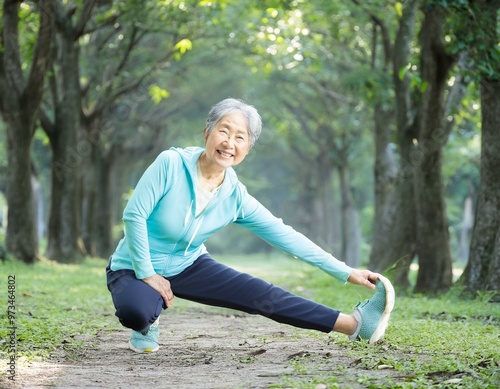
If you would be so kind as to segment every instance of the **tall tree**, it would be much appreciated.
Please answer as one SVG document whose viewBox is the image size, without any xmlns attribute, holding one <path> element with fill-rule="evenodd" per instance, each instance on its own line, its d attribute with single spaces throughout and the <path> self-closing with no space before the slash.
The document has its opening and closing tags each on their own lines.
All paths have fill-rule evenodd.
<svg viewBox="0 0 500 389">
<path fill-rule="evenodd" d="M 390 199 L 390 195 L 394 188 L 394 183 L 397 173 L 397 165 L 393 149 L 391 145 L 394 128 L 394 106 L 391 102 L 391 90 L 385 86 L 390 85 L 390 73 L 393 61 L 393 44 L 391 38 L 391 29 L 388 22 L 373 12 L 368 12 L 373 23 L 372 32 L 371 67 L 376 81 L 372 81 L 376 87 L 369 88 L 376 90 L 372 93 L 373 97 L 370 102 L 373 106 L 374 148 L 374 212 L 372 236 L 372 247 L 369 262 L 380 268 L 379 250 L 387 250 L 383 245 L 385 230 L 379 227 L 384 223 L 384 211 L 388 205 Z M 358 0 L 353 0 L 355 4 L 360 4 Z M 401 46 L 397 46 L 400 51 Z M 398 80 L 398 82 L 406 82 Z"/>
<path fill-rule="evenodd" d="M 470 250 L 469 261 L 464 273 L 465 283 L 468 289 L 472 291 L 500 289 L 500 182 L 498 178 L 500 166 L 500 52 L 498 48 L 499 34 L 499 25 L 498 12 L 500 5 L 499 0 L 479 0 L 473 4 L 471 0 L 468 7 L 459 9 L 463 21 L 457 33 L 460 39 L 467 40 L 473 50 L 475 63 L 480 75 L 479 80 L 481 99 L 482 127 L 480 173 L 480 184 L 477 205 L 477 209 Z"/>
<path fill-rule="evenodd" d="M 85 150 L 79 149 L 81 114 L 81 101 L 79 59 L 79 40 L 85 32 L 85 26 L 91 17 L 98 0 L 85 0 L 80 7 L 71 2 L 66 4 L 57 1 L 56 14 L 56 31 L 51 69 L 50 86 L 52 108 L 50 113 L 42 113 L 41 119 L 42 126 L 50 141 L 52 152 L 52 172 L 51 199 L 48 229 L 48 241 L 46 253 L 48 258 L 59 261 L 66 261 L 75 259 L 85 254 L 85 249 L 81 236 L 81 217 L 80 206 L 82 161 Z"/>
<path fill-rule="evenodd" d="M 55 10 L 55 0 L 42 1 L 37 3 L 39 18 L 39 24 L 35 46 L 27 76 L 23 70 L 26 59 L 21 57 L 19 30 L 21 0 L 4 0 L 3 5 L 2 45 L 0 53 L 0 104 L 2 115 L 7 127 L 7 144 L 8 159 L 7 182 L 8 221 L 6 242 L 8 250 L 24 262 L 33 263 L 38 255 L 38 246 L 34 221 L 31 179 L 31 145 L 40 103 L 42 98 L 45 76 L 48 68 L 51 43 L 54 32 Z"/>
<path fill-rule="evenodd" d="M 57 30 L 49 91 L 51 95 L 41 115 L 42 126 L 49 138 L 53 154 L 52 188 L 47 257 L 60 261 L 72 260 L 85 253 L 105 256 L 109 255 L 112 243 L 110 208 L 110 171 L 117 148 L 109 142 L 110 133 L 105 133 L 105 117 L 118 99 L 137 88 L 146 80 L 152 85 L 152 75 L 157 68 L 171 58 L 186 50 L 184 46 L 176 46 L 182 39 L 182 24 L 188 24 L 188 16 L 180 6 L 159 7 L 156 1 L 140 3 L 128 0 L 103 5 L 95 0 L 86 0 L 79 5 L 75 3 L 58 3 Z M 172 16 L 172 22 L 166 28 L 164 20 Z M 161 45 L 166 45 L 166 51 L 156 49 Z M 104 58 L 96 64 L 95 57 Z M 126 131 L 127 127 L 111 131 Z M 176 11 L 175 15 L 169 15 L 172 9 Z M 191 44 L 186 38 L 184 45 Z M 147 40 L 152 34 L 156 38 Z M 165 36 L 170 43 L 165 44 Z M 147 98 L 148 90 L 146 86 L 145 93 Z M 157 86 L 160 93 L 165 92 Z"/>
<path fill-rule="evenodd" d="M 413 103 L 410 75 L 401 72 L 411 61 L 411 48 L 414 37 L 415 25 L 415 20 L 418 10 L 419 0 L 411 0 L 405 3 L 399 21 L 399 26 L 393 46 L 391 59 L 396 111 L 396 138 L 399 154 L 399 165 L 395 179 L 394 186 L 383 205 L 383 209 L 375 212 L 381 214 L 376 220 L 374 239 L 370 256 L 370 267 L 375 270 L 380 271 L 386 270 L 391 265 L 397 264 L 394 280 L 397 284 L 407 286 L 409 265 L 415 255 L 416 243 L 414 187 L 413 182 L 413 174 L 414 170 L 411 161 L 410 154 L 416 134 Z M 393 169 L 390 165 L 382 165 L 386 168 Z"/>
<path fill-rule="evenodd" d="M 124 1 L 115 5 L 115 11 L 93 19 L 89 24 L 86 44 L 81 45 L 81 69 L 82 73 L 81 94 L 82 131 L 89 150 L 84 159 L 86 168 L 83 174 L 82 206 L 83 236 L 86 248 L 90 254 L 106 257 L 111 253 L 114 243 L 112 232 L 114 218 L 112 214 L 112 185 L 111 172 L 118 161 L 123 162 L 119 154 L 125 152 L 129 154 L 145 154 L 157 149 L 162 138 L 163 122 L 177 110 L 185 100 L 176 93 L 175 99 L 168 99 L 170 92 L 165 89 L 166 80 L 178 73 L 183 66 L 182 57 L 191 50 L 193 42 L 206 35 L 203 27 L 207 10 L 196 1 L 166 4 L 160 4 L 156 0 L 144 2 Z M 117 107 L 126 108 L 130 117 L 119 126 L 110 125 L 113 121 L 113 110 Z M 106 53 L 106 59 L 96 66 L 93 59 Z M 135 139 L 134 143 L 126 139 Z M 131 93 L 133 98 L 127 98 Z"/>
<path fill-rule="evenodd" d="M 417 253 L 419 261 L 419 268 L 415 290 L 419 292 L 436 292 L 448 289 L 452 282 L 452 269 L 447 218 L 444 200 L 442 169 L 443 148 L 447 140 L 451 127 L 446 125 L 446 119 L 445 98 L 449 73 L 455 61 L 453 57 L 447 53 L 444 43 L 443 25 L 444 21 L 444 13 L 442 7 L 427 5 L 424 10 L 424 19 L 420 33 L 421 44 L 420 67 L 423 91 L 418 109 L 418 133 L 413 149 L 415 173 L 414 177 L 417 223 Z"/>
<path fill-rule="evenodd" d="M 500 123 L 500 79 L 489 79 L 485 77 L 481 80 L 482 140 L 480 184 L 476 217 L 471 243 L 469 261 L 465 274 L 467 288 L 472 291 L 487 290 L 500 290 L 500 187 L 498 177 L 500 166 L 500 133 L 499 129 Z"/>
<path fill-rule="evenodd" d="M 376 210 L 374 239 L 370 259 L 370 267 L 381 271 L 397 263 L 393 277 L 397 284 L 407 286 L 409 266 L 414 257 L 418 255 L 420 267 L 415 290 L 430 293 L 447 289 L 451 284 L 451 258 L 449 245 L 448 226 L 444 201 L 442 170 L 442 153 L 454 121 L 450 120 L 465 91 L 462 77 L 458 73 L 451 89 L 448 84 L 456 57 L 448 53 L 449 45 L 445 45 L 443 28 L 445 17 L 442 5 L 432 1 L 411 0 L 395 6 L 399 16 L 399 26 L 392 50 L 392 71 L 395 96 L 397 139 L 400 163 L 395 185 L 382 209 Z M 418 60 L 410 50 L 415 43 L 415 20 L 421 8 L 423 16 L 420 31 Z M 376 15 L 375 11 L 368 10 L 374 24 L 381 28 L 385 25 Z M 393 167 L 376 160 L 376 165 L 391 172 Z M 376 174 L 376 189 L 391 188 L 384 185 Z M 383 40 L 386 51 L 392 47 L 387 38 Z M 380 207 L 382 202 L 378 201 L 375 206 Z M 383 138 L 378 134 L 380 145 Z M 352 2 L 360 4 L 357 0 Z"/>
</svg>

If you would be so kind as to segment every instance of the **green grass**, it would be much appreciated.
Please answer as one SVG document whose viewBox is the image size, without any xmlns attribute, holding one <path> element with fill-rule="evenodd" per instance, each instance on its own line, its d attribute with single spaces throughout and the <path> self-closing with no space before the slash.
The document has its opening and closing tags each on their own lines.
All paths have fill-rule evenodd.
<svg viewBox="0 0 500 389">
<path fill-rule="evenodd" d="M 101 328 L 112 325 L 113 321 L 110 316 L 113 312 L 111 299 L 105 285 L 105 261 L 101 259 L 89 259 L 81 264 L 59 264 L 54 262 L 44 261 L 31 266 L 14 261 L 0 262 L 0 303 L 2 307 L 0 317 L 0 357 L 5 358 L 7 349 L 6 340 L 9 334 L 9 325 L 5 311 L 7 304 L 7 277 L 14 274 L 16 279 L 15 300 L 15 322 L 17 338 L 17 356 L 21 359 L 29 360 L 46 358 L 58 348 L 64 348 L 70 355 L 77 352 L 85 337 L 92 336 Z"/>
<path fill-rule="evenodd" d="M 356 366 L 367 373 L 356 378 L 359 385 L 366 387 L 421 388 L 429 386 L 447 388 L 496 388 L 500 378 L 500 304 L 488 303 L 488 294 L 481 295 L 475 300 L 464 299 L 457 288 L 438 298 L 398 294 L 390 325 L 383 342 L 370 346 L 363 342 L 351 342 L 339 334 L 329 334 L 331 342 L 340 347 L 356 362 Z M 16 303 L 17 357 L 27 360 L 45 359 L 58 349 L 64 349 L 69 357 L 77 358 L 80 349 L 102 328 L 119 328 L 110 296 L 105 285 L 105 261 L 101 259 L 87 259 L 81 264 L 61 264 L 45 261 L 29 266 L 14 261 L 0 262 L 0 356 L 2 362 L 8 357 L 9 324 L 6 316 L 8 275 L 16 275 Z M 217 258 L 240 270 L 254 274 L 294 292 L 349 313 L 356 302 L 369 297 L 372 292 L 359 286 L 343 285 L 323 272 L 297 260 L 275 254 Z M 312 378 L 302 381 L 292 376 L 283 378 L 282 382 L 273 387 L 315 388 L 320 382 L 330 388 L 343 387 L 342 373 L 349 367 L 331 363 L 328 369 L 322 369 Z M 369 372 L 390 369 L 392 378 L 378 378 L 375 382 Z M 290 365 L 295 372 L 308 368 L 301 360 L 291 360 Z M 177 301 L 176 306 L 178 310 L 192 303 Z M 312 331 L 310 336 L 325 336 Z"/>
<path fill-rule="evenodd" d="M 500 304 L 487 302 L 493 294 L 485 293 L 481 294 L 475 299 L 464 299 L 461 289 L 455 288 L 438 298 L 430 298 L 423 296 L 397 292 L 396 306 L 391 317 L 390 326 L 383 341 L 371 346 L 363 342 L 349 342 L 345 336 L 338 334 L 330 334 L 331 339 L 346 351 L 356 362 L 357 366 L 367 370 L 393 369 L 396 373 L 397 379 L 391 378 L 371 382 L 369 378 L 359 378 L 361 386 L 368 387 L 418 388 L 431 386 L 446 388 L 454 387 L 473 388 L 497 388 L 500 381 Z M 282 260 L 277 260 L 277 267 L 289 268 L 281 274 L 270 274 L 276 282 L 292 291 L 348 313 L 352 312 L 352 307 L 358 300 L 362 301 L 372 295 L 368 289 L 350 284 L 342 285 L 323 272 L 294 260 L 288 260 L 288 264 Z M 313 388 L 320 383 L 330 385 L 327 387 L 343 387 L 336 373 L 330 375 L 317 377 L 310 381 L 284 380 L 283 385 L 278 387 Z M 338 366 L 338 372 L 348 367 Z M 294 369 L 301 367 L 295 363 Z"/>
</svg>

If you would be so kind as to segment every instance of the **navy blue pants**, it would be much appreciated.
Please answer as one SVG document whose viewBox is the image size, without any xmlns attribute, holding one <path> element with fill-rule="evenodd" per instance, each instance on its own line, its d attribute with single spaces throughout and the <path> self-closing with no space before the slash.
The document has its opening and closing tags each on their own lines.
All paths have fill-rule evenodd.
<svg viewBox="0 0 500 389">
<path fill-rule="evenodd" d="M 297 327 L 327 332 L 331 331 L 339 315 L 339 311 L 298 296 L 265 281 L 247 274 L 239 272 L 214 260 L 206 253 L 197 259 L 192 265 L 179 274 L 168 278 L 174 296 L 204 304 L 238 310 L 251 314 L 259 314 L 278 322 L 287 324 Z M 124 270 L 112 271 L 107 267 L 107 282 L 108 288 L 111 293 L 117 316 L 122 325 L 137 331 L 145 331 L 158 317 L 166 306 L 160 294 L 150 286 L 135 277 L 135 273 L 131 270 Z"/>
</svg>

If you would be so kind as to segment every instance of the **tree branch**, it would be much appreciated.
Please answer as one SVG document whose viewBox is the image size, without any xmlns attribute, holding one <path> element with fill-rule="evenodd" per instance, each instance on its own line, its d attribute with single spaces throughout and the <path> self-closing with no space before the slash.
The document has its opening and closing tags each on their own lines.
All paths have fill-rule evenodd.
<svg viewBox="0 0 500 389">
<path fill-rule="evenodd" d="M 448 97 L 445 104 L 445 118 L 453 117 L 453 115 L 458 108 L 460 103 L 464 97 L 466 93 L 467 87 L 467 83 L 464 76 L 464 71 L 468 66 L 469 56 L 469 52 L 461 52 L 457 65 L 459 70 L 455 76 L 455 81 L 449 92 Z M 445 134 L 443 137 L 447 139 L 452 129 L 455 122 L 454 119 L 446 121 L 445 130 Z"/>
<path fill-rule="evenodd" d="M 98 0 L 86 0 L 83 5 L 83 9 L 77 22 L 74 29 L 74 37 L 75 41 L 77 40 L 84 34 L 85 28 L 92 15 L 93 10 Z"/>
<path fill-rule="evenodd" d="M 177 51 L 172 50 L 154 64 L 147 69 L 140 75 L 133 78 L 133 81 L 122 85 L 117 88 L 111 89 L 111 87 L 107 88 L 106 91 L 107 93 L 102 94 L 102 98 L 98 100 L 95 104 L 94 108 L 89 112 L 87 116 L 92 117 L 101 114 L 112 102 L 116 101 L 119 97 L 136 88 L 149 76 L 156 70 L 161 63 L 165 61 L 169 58 Z"/>
<path fill-rule="evenodd" d="M 39 104 L 42 98 L 44 87 L 44 82 L 47 70 L 50 62 L 51 48 L 52 41 L 55 31 L 55 10 L 56 4 L 55 0 L 47 0 L 39 3 L 40 15 L 40 25 L 38 33 L 38 37 L 34 52 L 31 68 L 26 88 L 24 92 L 24 96 L 26 103 L 26 108 L 30 110 L 30 115 L 39 108 Z M 34 133 L 35 128 L 31 129 Z"/>
<path fill-rule="evenodd" d="M 53 140 L 55 133 L 55 128 L 54 124 L 50 119 L 46 113 L 44 109 L 40 109 L 39 114 L 39 120 L 42 128 L 49 138 L 49 139 Z"/>
<path fill-rule="evenodd" d="M 284 103 L 285 107 L 289 110 L 299 123 L 306 136 L 316 145 L 321 145 L 322 140 L 317 137 L 313 132 L 309 125 L 304 119 L 303 115 L 299 111 L 306 114 L 308 113 L 303 111 L 305 110 L 301 110 L 288 101 L 285 100 Z"/>
<path fill-rule="evenodd" d="M 407 66 L 409 62 L 411 40 L 413 39 L 415 21 L 417 6 L 420 0 L 409 0 L 405 3 L 394 46 L 393 59 L 393 80 L 395 88 L 396 100 L 396 111 L 397 127 L 400 129 L 408 129 L 413 127 L 413 123 L 415 116 L 412 117 L 412 105 L 410 89 L 410 81 L 408 76 L 404 75 L 400 79 L 400 72 L 403 67 Z"/>
<path fill-rule="evenodd" d="M 146 34 L 138 34 L 139 31 L 135 25 L 133 25 L 131 29 L 131 36 L 129 40 L 129 44 L 128 44 L 124 54 L 114 73 L 113 77 L 116 77 L 124 68 L 126 64 L 130 57 L 130 54 L 132 51 L 144 36 Z"/>
<path fill-rule="evenodd" d="M 354 104 L 354 102 L 346 96 L 336 92 L 329 88 L 325 85 L 317 81 L 317 80 L 314 76 L 314 75 L 308 72 L 306 74 L 309 79 L 310 85 L 311 85 L 317 90 L 321 93 L 326 95 L 335 100 L 337 100 L 350 105 Z"/>
<path fill-rule="evenodd" d="M 3 11 L 3 72 L 5 76 L 5 83 L 3 91 L 2 89 L 3 94 L 9 94 L 11 99 L 18 99 L 24 90 L 24 78 L 21 66 L 19 44 L 19 32 L 18 28 L 19 22 L 19 10 L 20 0 L 4 0 Z"/>
<path fill-rule="evenodd" d="M 373 12 L 369 10 L 361 4 L 359 0 L 350 0 L 368 14 L 376 26 L 380 28 L 382 35 L 382 41 L 384 50 L 385 62 L 383 63 L 387 64 L 392 55 L 392 48 L 389 30 L 383 20 L 380 18 Z"/>
</svg>

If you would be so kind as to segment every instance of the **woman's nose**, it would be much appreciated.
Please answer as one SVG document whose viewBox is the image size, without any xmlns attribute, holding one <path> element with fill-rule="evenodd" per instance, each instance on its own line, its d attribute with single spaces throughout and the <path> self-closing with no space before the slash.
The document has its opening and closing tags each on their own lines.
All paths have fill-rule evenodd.
<svg viewBox="0 0 500 389">
<path fill-rule="evenodd" d="M 230 136 L 226 138 L 224 142 L 225 143 L 227 144 L 227 147 L 232 148 L 234 144 L 235 140 L 235 138 L 231 136 Z"/>
</svg>

